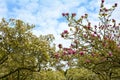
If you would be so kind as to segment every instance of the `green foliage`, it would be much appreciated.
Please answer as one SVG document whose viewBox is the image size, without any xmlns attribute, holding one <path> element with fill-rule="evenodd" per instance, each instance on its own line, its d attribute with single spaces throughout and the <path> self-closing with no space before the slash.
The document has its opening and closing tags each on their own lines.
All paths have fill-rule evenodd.
<svg viewBox="0 0 120 80">
<path fill-rule="evenodd" d="M 12 79 L 22 80 L 22 76 L 23 77 L 31 76 L 27 74 L 32 74 L 32 72 L 38 72 L 47 64 L 50 59 L 50 53 L 51 55 L 54 51 L 54 47 L 53 49 L 50 45 L 54 38 L 52 35 L 47 35 L 38 37 L 32 34 L 31 30 L 34 28 L 34 25 L 30 25 L 23 22 L 24 21 L 11 19 L 9 21 L 5 21 L 5 19 L 1 19 L 3 20 L 0 23 L 0 29 L 1 35 L 0 50 L 0 79 L 4 78 L 8 77 L 7 78 L 12 76 L 14 78 Z"/>
<path fill-rule="evenodd" d="M 67 80 L 99 80 L 96 75 L 95 73 L 94 73 L 90 70 L 88 70 L 84 68 L 78 68 L 80 69 L 76 68 L 72 68 L 74 69 L 68 69 L 67 74 L 66 72 L 66 76 Z"/>
<path fill-rule="evenodd" d="M 36 75 L 37 79 L 35 80 L 66 80 L 66 79 L 63 73 L 62 73 L 58 71 L 41 71 L 40 74 L 39 72 L 37 77 Z M 39 76 L 39 77 L 38 78 L 38 76 Z"/>
</svg>

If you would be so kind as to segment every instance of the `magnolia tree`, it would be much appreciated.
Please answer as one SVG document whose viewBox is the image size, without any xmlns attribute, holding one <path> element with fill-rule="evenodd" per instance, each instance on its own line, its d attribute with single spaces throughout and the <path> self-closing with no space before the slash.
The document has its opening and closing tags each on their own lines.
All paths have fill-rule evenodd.
<svg viewBox="0 0 120 80">
<path fill-rule="evenodd" d="M 66 65 L 70 68 L 76 67 L 80 68 L 83 67 L 90 70 L 96 74 L 97 76 L 98 74 L 99 79 L 104 80 L 111 80 L 116 79 L 114 80 L 120 79 L 120 72 L 119 74 L 120 66 L 120 27 L 120 23 L 117 23 L 115 19 L 112 19 L 110 18 L 112 13 L 115 9 L 117 7 L 117 3 L 116 3 L 110 8 L 109 9 L 104 6 L 104 0 L 101 0 L 100 10 L 99 13 L 99 17 L 100 21 L 98 25 L 93 26 L 89 20 L 88 19 L 88 14 L 86 14 L 82 16 L 78 19 L 75 18 L 76 14 L 75 13 L 69 14 L 70 13 L 65 13 L 61 14 L 68 20 L 68 26 L 70 27 L 70 31 L 66 30 L 63 31 L 61 35 L 62 38 L 71 40 L 71 44 L 69 48 L 65 48 L 60 44 L 58 45 L 60 49 L 55 55 L 56 60 L 58 64 L 57 67 L 61 67 L 66 66 Z M 66 64 L 61 63 L 61 61 L 63 61 L 67 62 Z M 60 65 L 62 64 L 62 66 Z"/>
</svg>

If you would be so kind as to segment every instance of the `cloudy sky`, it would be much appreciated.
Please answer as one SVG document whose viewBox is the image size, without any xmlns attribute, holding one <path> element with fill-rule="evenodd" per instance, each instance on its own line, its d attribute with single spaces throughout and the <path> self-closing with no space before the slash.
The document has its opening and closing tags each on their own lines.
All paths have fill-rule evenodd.
<svg viewBox="0 0 120 80">
<path fill-rule="evenodd" d="M 84 13 L 88 13 L 89 14 L 89 18 L 90 20 L 93 24 L 97 24 L 98 20 L 98 14 L 101 0 L 0 0 L 0 19 L 4 17 L 5 18 L 7 19 L 12 18 L 20 19 L 31 24 L 35 24 L 36 26 L 36 28 L 34 28 L 33 33 L 38 36 L 38 35 L 43 34 L 54 34 L 55 38 L 55 43 L 63 43 L 64 46 L 69 43 L 60 38 L 60 34 L 63 30 L 68 29 L 67 26 L 67 21 L 65 19 L 61 14 L 65 12 L 74 13 L 78 14 L 77 15 L 76 17 L 81 17 L 79 16 L 86 14 Z M 107 7 L 114 5 L 114 3 L 118 3 L 118 6 L 114 12 L 112 17 L 120 22 L 119 17 L 120 19 L 120 0 L 105 0 L 105 3 Z"/>
</svg>

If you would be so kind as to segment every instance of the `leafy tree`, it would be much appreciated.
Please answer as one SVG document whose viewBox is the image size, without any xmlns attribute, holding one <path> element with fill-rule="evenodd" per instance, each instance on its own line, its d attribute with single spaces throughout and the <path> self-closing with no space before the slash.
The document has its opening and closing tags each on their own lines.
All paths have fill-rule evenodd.
<svg viewBox="0 0 120 80">
<path fill-rule="evenodd" d="M 36 80 L 66 80 L 66 79 L 63 73 L 59 71 L 46 70 L 42 70 L 38 73 L 37 73 L 34 75 L 35 79 Z"/>
<path fill-rule="evenodd" d="M 99 80 L 97 77 L 99 76 L 95 76 L 97 75 L 90 70 L 88 70 L 84 68 L 70 68 L 72 69 L 68 69 L 66 73 L 66 76 L 67 80 Z"/>
<path fill-rule="evenodd" d="M 50 56 L 48 56 L 54 52 L 54 48 L 50 46 L 54 38 L 52 34 L 43 36 L 42 35 L 38 37 L 32 34 L 31 30 L 34 28 L 34 25 L 31 25 L 27 24 L 20 20 L 11 19 L 6 21 L 7 20 L 3 19 L 2 20 L 0 23 L 0 30 L 1 34 L 0 37 L 1 41 L 0 39 L 0 79 L 4 79 L 19 80 L 23 80 L 27 79 L 30 80 L 33 76 L 33 72 L 38 72 L 45 67 L 48 62 L 49 62 L 50 58 Z"/>
</svg>

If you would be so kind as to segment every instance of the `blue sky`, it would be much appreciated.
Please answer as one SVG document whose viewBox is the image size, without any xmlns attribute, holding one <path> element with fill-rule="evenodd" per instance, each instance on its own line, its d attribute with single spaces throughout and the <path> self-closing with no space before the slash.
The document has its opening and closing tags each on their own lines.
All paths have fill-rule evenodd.
<svg viewBox="0 0 120 80">
<path fill-rule="evenodd" d="M 55 38 L 55 43 L 63 43 L 63 45 L 65 45 L 69 43 L 68 41 L 64 41 L 64 40 L 60 38 L 60 34 L 63 30 L 68 29 L 67 24 L 67 22 L 64 17 L 63 18 L 61 14 L 64 12 L 75 13 L 76 13 L 78 18 L 86 13 L 90 14 L 89 15 L 89 17 L 90 21 L 94 24 L 97 24 L 98 22 L 98 13 L 100 5 L 100 1 L 102 0 L 0 0 L 0 19 L 4 17 L 5 18 L 10 19 L 8 18 L 13 18 L 20 19 L 24 21 L 29 23 L 34 24 L 37 26 L 33 31 L 34 34 L 38 36 L 38 35 L 43 34 L 54 34 Z M 119 17 L 120 19 L 120 0 L 105 0 L 105 4 L 108 8 L 109 7 L 115 4 L 113 3 L 118 3 L 118 7 L 117 8 L 114 12 L 112 18 L 117 19 L 120 23 Z"/>
</svg>

